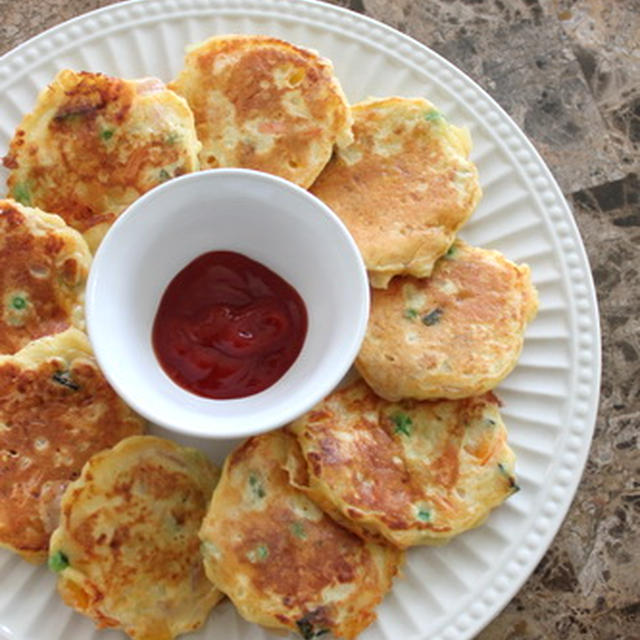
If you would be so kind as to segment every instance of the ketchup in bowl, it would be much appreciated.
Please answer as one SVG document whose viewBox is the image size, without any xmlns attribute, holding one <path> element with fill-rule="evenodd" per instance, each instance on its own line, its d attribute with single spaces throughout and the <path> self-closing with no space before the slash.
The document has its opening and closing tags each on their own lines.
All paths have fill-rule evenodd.
<svg viewBox="0 0 640 640">
<path fill-rule="evenodd" d="M 242 398 L 259 392 L 273 385 L 291 366 L 301 351 L 307 331 L 307 314 L 304 302 L 295 289 L 278 275 L 263 265 L 241 254 L 229 251 L 212 251 L 199 256 L 176 275 L 163 294 L 156 314 L 152 331 L 153 348 L 162 368 L 174 382 L 192 393 L 212 399 Z"/>
</svg>

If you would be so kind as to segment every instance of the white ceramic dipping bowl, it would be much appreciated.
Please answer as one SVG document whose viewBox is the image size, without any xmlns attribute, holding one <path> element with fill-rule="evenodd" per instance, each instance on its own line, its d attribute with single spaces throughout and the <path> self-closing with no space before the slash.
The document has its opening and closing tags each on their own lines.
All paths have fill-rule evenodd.
<svg viewBox="0 0 640 640">
<path fill-rule="evenodd" d="M 115 223 L 101 243 L 92 265 L 86 294 L 86 313 L 89 336 L 99 364 L 112 386 L 131 407 L 153 422 L 178 432 L 210 438 L 234 438 L 260 433 L 292 421 L 328 394 L 348 371 L 360 347 L 366 328 L 369 306 L 369 291 L 365 267 L 353 239 L 337 216 L 318 199 L 290 182 L 267 174 L 241 169 L 220 169 L 189 174 L 159 186 L 135 202 Z M 174 383 L 161 368 L 152 346 L 151 331 L 160 299 L 173 277 L 199 255 L 216 250 L 236 251 L 265 265 L 290 283 L 304 299 L 308 316 L 308 330 L 301 353 L 283 377 L 263 392 L 240 399 L 214 400 L 195 395 Z"/>
</svg>

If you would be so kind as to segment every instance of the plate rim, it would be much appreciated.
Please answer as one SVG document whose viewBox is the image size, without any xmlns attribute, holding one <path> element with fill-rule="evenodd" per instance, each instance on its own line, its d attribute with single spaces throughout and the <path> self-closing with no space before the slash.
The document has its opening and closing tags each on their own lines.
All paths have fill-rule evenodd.
<svg viewBox="0 0 640 640">
<path fill-rule="evenodd" d="M 55 47 L 81 47 L 80 37 L 104 34 L 111 29 L 132 28 L 137 24 L 171 17 L 243 10 L 249 15 L 264 14 L 304 21 L 337 24 L 352 37 L 370 44 L 403 61 L 411 60 L 412 66 L 426 66 L 439 82 L 448 83 L 467 100 L 472 100 L 476 110 L 489 117 L 497 127 L 502 127 L 503 139 L 496 141 L 531 186 L 543 214 L 542 221 L 550 230 L 552 238 L 559 247 L 558 258 L 563 270 L 562 281 L 566 285 L 571 329 L 575 336 L 572 356 L 574 391 L 564 434 L 572 439 L 572 447 L 560 449 L 565 457 L 549 472 L 552 478 L 562 478 L 562 495 L 550 493 L 542 510 L 545 525 L 538 524 L 534 542 L 523 540 L 523 550 L 505 561 L 505 574 L 489 585 L 495 595 L 485 597 L 468 611 L 455 614 L 430 638 L 434 640 L 469 639 L 479 632 L 512 600 L 550 547 L 568 512 L 581 480 L 589 453 L 599 405 L 601 377 L 601 334 L 596 292 L 587 254 L 574 217 L 552 173 L 530 140 L 498 103 L 472 79 L 446 59 L 420 42 L 377 20 L 342 7 L 314 0 L 126 0 L 79 15 L 39 33 L 0 56 L 0 90 L 43 57 L 51 54 Z M 522 151 L 524 161 L 514 155 Z"/>
</svg>

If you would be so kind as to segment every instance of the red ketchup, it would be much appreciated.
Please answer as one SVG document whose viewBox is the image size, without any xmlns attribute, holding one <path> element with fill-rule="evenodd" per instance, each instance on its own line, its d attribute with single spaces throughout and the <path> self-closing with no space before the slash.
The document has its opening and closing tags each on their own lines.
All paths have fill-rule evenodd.
<svg viewBox="0 0 640 640">
<path fill-rule="evenodd" d="M 214 251 L 199 256 L 176 275 L 167 287 L 159 304 L 152 331 L 153 348 L 163 369 L 173 381 L 194 394 L 215 399 L 241 398 L 257 393 L 274 384 L 291 366 L 302 349 L 307 330 L 307 314 L 304 302 L 294 288 L 267 267 L 238 253 L 227 251 Z"/>
</svg>

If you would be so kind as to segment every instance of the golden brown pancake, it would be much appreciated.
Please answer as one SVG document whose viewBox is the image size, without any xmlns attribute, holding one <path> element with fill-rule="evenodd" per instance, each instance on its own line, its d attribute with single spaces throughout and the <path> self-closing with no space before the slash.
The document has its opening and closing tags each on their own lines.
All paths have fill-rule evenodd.
<svg viewBox="0 0 640 640">
<path fill-rule="evenodd" d="M 525 328 L 537 312 L 537 292 L 531 283 L 529 266 L 513 264 L 498 252 L 469 246 L 458 240 L 445 257 L 438 262 L 430 278 L 397 277 L 386 290 L 373 290 L 371 302 L 371 313 L 365 338 L 356 362 L 358 370 L 378 395 L 392 401 L 402 398 L 459 398 L 482 394 L 498 385 L 514 368 L 522 348 Z"/>
<path fill-rule="evenodd" d="M 292 486 L 285 466 L 295 466 L 304 471 L 303 462 L 294 437 L 281 430 L 249 439 L 228 457 L 201 530 L 207 575 L 232 601 L 244 618 L 270 628 L 298 631 L 305 638 L 316 638 L 330 631 L 338 638 L 352 639 L 375 619 L 374 609 L 389 588 L 403 555 L 391 547 L 367 543 L 334 522 L 301 492 Z"/>
<path fill-rule="evenodd" d="M 40 338 L 12 356 L 0 356 L 0 546 L 8 547 L 32 562 L 42 562 L 47 556 L 50 534 L 58 523 L 60 498 L 68 483 L 78 477 L 83 465 L 91 455 L 115 444 L 124 437 L 141 433 L 145 423 L 123 403 L 108 384 L 98 368 L 85 335 L 74 327 L 56 335 Z"/>
<path fill-rule="evenodd" d="M 2 314 L 0 318 L 0 354 L 13 354 L 33 339 L 60 332 L 71 326 L 84 329 L 83 303 L 85 286 L 91 261 L 91 255 L 86 243 L 80 234 L 66 225 L 61 218 L 33 208 L 25 207 L 12 200 L 0 200 L 0 299 L 2 303 Z"/>
<path fill-rule="evenodd" d="M 304 187 L 310 186 L 329 159 L 335 142 L 346 144 L 351 140 L 351 118 L 344 94 L 334 74 L 331 62 L 310 51 L 272 37 L 232 35 L 214 37 L 188 50 L 184 69 L 170 87 L 186 98 L 194 113 L 198 136 L 203 145 L 199 160 L 203 168 L 242 167 L 268 172 L 287 179 Z"/>
<path fill-rule="evenodd" d="M 51 85 L 39 95 L 34 111 L 26 116 L 16 131 L 3 164 L 11 170 L 8 180 L 10 196 L 24 204 L 36 206 L 63 217 L 67 223 L 83 234 L 91 249 L 95 250 L 108 228 L 122 211 L 144 192 L 171 178 L 198 169 L 197 155 L 200 147 L 196 137 L 193 116 L 184 100 L 168 89 L 156 78 L 125 80 L 96 73 L 63 70 L 58 73 Z"/>
<path fill-rule="evenodd" d="M 498 411 L 498 400 L 491 394 L 461 400 L 388 402 L 376 396 L 362 380 L 332 394 L 289 427 L 297 436 L 308 468 L 307 494 L 336 520 L 359 535 L 374 541 L 384 540 L 403 548 L 413 545 L 440 543 L 482 522 L 491 510 L 517 490 L 514 475 L 514 455 L 506 443 L 507 433 Z"/>
<path fill-rule="evenodd" d="M 332 158 L 310 190 L 336 212 L 349 229 L 362 253 L 373 287 L 384 288 L 395 274 L 406 274 L 420 277 L 429 276 L 436 260 L 445 253 L 454 240 L 457 231 L 471 215 L 481 196 L 475 165 L 468 160 L 471 144 L 468 132 L 448 123 L 444 116 L 426 99 L 393 97 L 365 101 L 352 106 L 354 141 L 350 144 L 340 144 Z"/>
<path fill-rule="evenodd" d="M 136 640 L 170 640 L 177 635 L 199 628 L 222 595 L 206 578 L 199 549 L 198 532 L 219 473 L 199 451 L 153 436 L 134 436 L 121 441 L 114 448 L 94 455 L 86 464 L 79 479 L 69 485 L 63 497 L 61 523 L 51 537 L 49 567 L 59 573 L 58 589 L 68 605 L 93 619 L 99 628 L 119 627 Z"/>
</svg>

